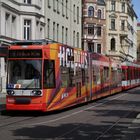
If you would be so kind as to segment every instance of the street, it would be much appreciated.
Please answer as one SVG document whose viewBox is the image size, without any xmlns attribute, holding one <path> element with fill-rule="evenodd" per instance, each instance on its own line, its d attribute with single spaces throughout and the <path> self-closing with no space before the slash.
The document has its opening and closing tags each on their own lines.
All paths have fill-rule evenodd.
<svg viewBox="0 0 140 140">
<path fill-rule="evenodd" d="M 0 140 L 139 140 L 140 138 L 140 106 L 140 87 L 117 94 L 110 96 L 106 98 L 73 108 L 57 112 L 44 113 L 36 112 L 18 112 L 20 111 L 12 112 L 7 112 L 4 110 L 1 111 L 0 120 Z"/>
</svg>

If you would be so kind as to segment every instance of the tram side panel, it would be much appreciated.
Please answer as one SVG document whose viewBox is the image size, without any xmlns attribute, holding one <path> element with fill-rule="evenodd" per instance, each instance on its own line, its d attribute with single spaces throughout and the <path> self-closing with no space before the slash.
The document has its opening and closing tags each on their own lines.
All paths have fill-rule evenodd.
<svg viewBox="0 0 140 140">
<path fill-rule="evenodd" d="M 121 63 L 114 60 L 111 60 L 111 65 L 110 69 L 112 70 L 110 70 L 111 76 L 110 86 L 111 94 L 113 94 L 119 92 L 122 90 L 122 84 L 121 86 L 122 79 L 121 75 L 122 77 Z"/>
<path fill-rule="evenodd" d="M 139 65 L 132 63 L 128 62 L 130 63 L 126 63 L 125 65 L 122 65 L 122 88 L 123 90 L 127 90 L 131 88 L 133 88 L 139 85 L 140 84 L 139 81 Z"/>
<path fill-rule="evenodd" d="M 87 53 L 65 46 L 57 46 L 58 48 L 56 52 L 55 51 L 56 56 L 55 59 L 50 57 L 51 60 L 52 59 L 56 60 L 55 61 L 55 73 L 56 79 L 55 77 L 56 82 L 56 86 L 53 90 L 51 89 L 46 89 L 45 91 L 47 102 L 47 109 L 48 111 L 52 110 L 56 110 L 61 109 L 85 102 L 85 101 L 89 100 L 90 94 L 89 96 L 90 90 L 89 79 L 88 74 Z M 50 49 L 50 55 L 51 57 L 51 54 L 54 54 L 54 49 L 52 49 L 51 51 Z"/>
<path fill-rule="evenodd" d="M 93 94 L 92 98 L 95 99 L 100 98 L 105 96 L 110 95 L 110 75 L 109 71 L 110 67 L 110 63 L 109 58 L 104 56 L 100 54 L 93 53 L 92 56 L 92 60 L 91 58 L 92 63 L 92 67 L 93 75 L 92 74 L 93 80 L 92 79 L 93 83 L 92 89 L 93 93 Z"/>
</svg>

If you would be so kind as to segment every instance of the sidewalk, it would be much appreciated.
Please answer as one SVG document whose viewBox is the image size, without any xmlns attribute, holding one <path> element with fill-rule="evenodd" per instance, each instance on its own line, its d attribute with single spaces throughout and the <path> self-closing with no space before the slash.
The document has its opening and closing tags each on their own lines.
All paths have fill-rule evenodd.
<svg viewBox="0 0 140 140">
<path fill-rule="evenodd" d="M 6 97 L 6 93 L 0 93 L 0 111 L 4 110 L 5 109 Z"/>
</svg>

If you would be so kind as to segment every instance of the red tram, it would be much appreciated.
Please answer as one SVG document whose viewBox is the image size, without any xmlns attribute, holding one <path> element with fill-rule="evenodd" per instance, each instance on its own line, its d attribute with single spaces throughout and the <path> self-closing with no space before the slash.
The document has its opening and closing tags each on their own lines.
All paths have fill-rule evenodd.
<svg viewBox="0 0 140 140">
<path fill-rule="evenodd" d="M 81 50 L 60 44 L 54 43 L 45 44 L 41 41 L 38 42 L 34 41 L 27 41 L 23 42 L 15 42 L 9 49 L 8 61 L 7 82 L 6 110 L 36 110 L 45 111 L 58 110 L 99 98 L 119 92 L 122 90 L 122 84 L 123 82 L 121 78 L 122 77 L 121 64 L 107 57 L 100 54 L 93 53 L 89 53 Z M 136 71 L 140 70 L 137 67 Z M 126 71 L 124 73 L 126 76 Z"/>
<path fill-rule="evenodd" d="M 140 65 L 139 65 L 135 63 L 129 62 L 125 62 L 123 63 L 122 64 L 122 89 L 125 90 L 135 87 L 139 85 L 140 85 Z"/>
</svg>

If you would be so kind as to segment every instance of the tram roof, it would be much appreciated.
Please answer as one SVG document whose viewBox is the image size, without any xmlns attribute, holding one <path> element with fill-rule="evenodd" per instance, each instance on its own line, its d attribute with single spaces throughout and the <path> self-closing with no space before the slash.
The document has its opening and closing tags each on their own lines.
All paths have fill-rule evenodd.
<svg viewBox="0 0 140 140">
<path fill-rule="evenodd" d="M 21 45 L 46 45 L 52 43 L 57 43 L 51 40 L 42 39 L 40 40 L 26 40 L 16 41 L 12 42 L 12 45 L 18 45 L 16 46 Z"/>
</svg>

